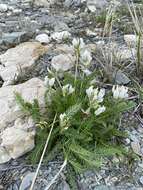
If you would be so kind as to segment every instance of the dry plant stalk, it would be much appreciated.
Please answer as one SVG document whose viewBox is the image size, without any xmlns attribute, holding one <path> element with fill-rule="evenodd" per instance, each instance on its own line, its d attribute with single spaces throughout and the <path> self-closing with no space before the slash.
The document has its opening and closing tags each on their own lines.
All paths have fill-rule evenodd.
<svg viewBox="0 0 143 190">
<path fill-rule="evenodd" d="M 45 144 L 44 149 L 41 156 L 37 169 L 34 177 L 31 185 L 30 190 L 33 190 L 36 179 L 38 175 L 39 170 L 41 166 L 45 153 L 50 139 L 54 125 L 55 124 L 57 115 L 55 115 L 51 128 L 48 136 Z"/>
</svg>

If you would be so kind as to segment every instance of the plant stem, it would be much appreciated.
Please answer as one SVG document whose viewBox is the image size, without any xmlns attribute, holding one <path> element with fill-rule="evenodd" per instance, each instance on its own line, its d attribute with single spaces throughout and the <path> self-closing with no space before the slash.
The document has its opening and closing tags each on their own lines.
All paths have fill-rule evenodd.
<svg viewBox="0 0 143 190">
<path fill-rule="evenodd" d="M 36 179 L 38 175 L 39 170 L 41 166 L 45 153 L 50 139 L 53 128 L 56 120 L 57 114 L 56 114 L 53 121 L 50 131 L 45 144 L 44 149 L 39 162 L 36 172 L 31 185 L 30 190 L 33 190 Z"/>
<path fill-rule="evenodd" d="M 76 59 L 75 72 L 75 81 L 74 82 L 76 86 L 76 83 L 78 72 L 79 59 L 80 51 L 79 49 L 76 49 Z"/>
<path fill-rule="evenodd" d="M 141 50 L 140 52 L 141 46 L 141 35 L 139 32 L 137 43 L 137 74 L 140 75 L 141 63 Z"/>
</svg>

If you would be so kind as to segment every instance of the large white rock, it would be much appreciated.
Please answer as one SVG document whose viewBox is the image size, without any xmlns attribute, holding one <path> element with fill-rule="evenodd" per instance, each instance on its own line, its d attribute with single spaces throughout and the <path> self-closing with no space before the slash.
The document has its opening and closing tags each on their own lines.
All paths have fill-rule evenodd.
<svg viewBox="0 0 143 190">
<path fill-rule="evenodd" d="M 46 89 L 45 85 L 44 87 L 44 82 L 37 78 L 33 78 L 25 83 L 13 86 L 7 86 L 0 88 L 0 117 L 1 115 L 0 124 L 0 140 L 1 138 L 0 145 L 0 163 L 6 162 L 7 161 L 11 158 L 16 158 L 31 150 L 34 146 L 34 140 L 35 130 L 34 123 L 30 116 L 25 116 L 25 113 L 21 111 L 20 106 L 16 103 L 15 96 L 14 92 L 17 92 L 21 94 L 21 95 L 25 100 L 26 101 L 31 102 L 35 99 L 39 100 L 39 104 L 42 108 L 44 104 L 44 96 Z"/>
<path fill-rule="evenodd" d="M 23 114 L 20 109 L 15 100 L 15 94 L 13 93 L 17 92 L 20 93 L 25 100 L 29 102 L 32 102 L 35 98 L 38 99 L 40 104 L 43 104 L 44 100 L 44 95 L 46 88 L 45 90 L 44 82 L 37 78 L 34 78 L 22 84 L 17 85 L 13 86 L 7 86 L 0 88 L 0 117 L 1 115 L 0 124 L 0 129 L 2 129 L 8 126 L 9 123 L 11 123 L 17 119 L 18 117 L 23 116 Z"/>
<path fill-rule="evenodd" d="M 36 60 L 47 51 L 47 48 L 40 43 L 38 42 L 26 42 L 17 46 L 6 51 L 4 54 L 0 55 L 0 61 L 2 64 L 0 67 L 0 75 L 4 81 L 10 84 L 17 76 L 21 75 L 22 72 L 26 72 L 31 69 L 32 69 Z"/>
<path fill-rule="evenodd" d="M 30 132 L 29 133 L 25 126 L 29 127 L 28 124 L 29 123 L 24 123 L 23 125 L 22 122 L 20 126 L 13 125 L 15 126 L 8 128 L 4 130 L 1 137 L 2 141 L 1 147 L 5 147 L 5 148 L 9 154 L 10 157 L 13 158 L 17 158 L 27 152 L 33 149 L 34 147 L 34 137 L 35 133 L 34 131 Z"/>
<path fill-rule="evenodd" d="M 57 71 L 67 71 L 71 69 L 74 65 L 74 61 L 75 62 L 73 55 L 72 57 L 71 54 L 61 54 L 59 55 L 58 55 L 54 57 L 53 58 L 51 62 L 52 67 Z"/>
</svg>

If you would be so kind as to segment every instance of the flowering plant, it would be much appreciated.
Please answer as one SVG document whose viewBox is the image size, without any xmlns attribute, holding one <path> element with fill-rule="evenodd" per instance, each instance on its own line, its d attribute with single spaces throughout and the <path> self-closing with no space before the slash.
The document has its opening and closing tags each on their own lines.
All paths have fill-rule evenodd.
<svg viewBox="0 0 143 190">
<path fill-rule="evenodd" d="M 47 150 L 48 153 L 45 159 L 49 160 L 61 153 L 68 159 L 68 163 L 77 171 L 82 171 L 87 168 L 92 167 L 99 167 L 106 156 L 125 153 L 119 144 L 119 139 L 120 139 L 126 136 L 125 132 L 120 130 L 118 126 L 121 114 L 126 111 L 134 107 L 134 102 L 127 100 L 129 96 L 128 88 L 123 86 L 115 86 L 111 89 L 99 88 L 95 81 L 95 73 L 93 72 L 89 75 L 85 75 L 83 70 L 81 68 L 80 73 L 76 73 L 76 81 L 74 73 L 63 73 L 62 80 L 58 79 L 57 72 L 55 76 L 53 71 L 48 70 L 49 76 L 45 78 L 45 84 L 47 87 L 47 91 L 45 95 L 45 112 L 41 111 L 37 102 L 32 104 L 26 103 L 18 93 L 16 96 L 18 103 L 28 112 L 32 115 L 35 122 L 43 126 L 37 129 L 36 146 L 32 154 L 32 160 L 37 161 L 46 139 L 48 133 L 49 133 L 51 124 L 56 114 L 56 121 L 54 125 L 53 134 L 51 135 L 50 144 Z M 79 67 L 84 65 L 87 70 L 91 61 L 91 55 L 85 49 L 85 45 L 82 39 L 72 41 L 73 45 L 76 50 L 80 51 L 80 57 L 78 65 Z M 82 56 L 83 48 L 84 50 L 84 55 Z"/>
</svg>

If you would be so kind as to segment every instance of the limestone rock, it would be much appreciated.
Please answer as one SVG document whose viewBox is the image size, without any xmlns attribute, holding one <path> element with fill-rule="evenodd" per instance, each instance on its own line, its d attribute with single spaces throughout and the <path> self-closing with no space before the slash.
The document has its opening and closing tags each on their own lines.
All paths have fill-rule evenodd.
<svg viewBox="0 0 143 190">
<path fill-rule="evenodd" d="M 74 63 L 74 58 L 75 57 L 71 56 L 71 54 L 62 54 L 58 55 L 54 57 L 53 58 L 51 62 L 52 67 L 57 71 L 67 71 L 73 67 Z"/>
<path fill-rule="evenodd" d="M 49 43 L 50 41 L 50 37 L 46 34 L 40 34 L 36 36 L 35 40 L 39 41 L 41 43 Z"/>
<path fill-rule="evenodd" d="M 26 100 L 24 101 L 32 102 L 36 98 L 39 102 L 40 107 L 43 107 L 44 103 L 44 96 L 46 89 L 45 85 L 44 87 L 44 82 L 37 78 L 33 78 L 25 83 L 13 86 L 8 86 L 0 88 L 0 108 L 1 106 L 0 113 L 1 117 L 0 122 L 0 137 L 1 141 L 0 146 L 0 163 L 6 162 L 11 158 L 16 158 L 31 150 L 34 146 L 35 125 L 31 117 L 27 116 L 25 116 L 25 113 L 21 111 L 20 106 L 16 104 L 15 96 L 14 92 L 17 92 L 21 94 L 21 96 Z"/>
<path fill-rule="evenodd" d="M 9 154 L 11 158 L 17 158 L 27 152 L 33 149 L 34 147 L 34 132 L 29 132 L 24 129 L 21 129 L 17 128 L 14 126 L 15 127 L 6 128 L 2 134 L 1 139 L 2 137 L 2 142 L 1 146 L 5 148 Z"/>
<path fill-rule="evenodd" d="M 20 93 L 25 100 L 29 102 L 32 102 L 35 98 L 38 99 L 40 104 L 43 104 L 44 100 L 44 95 L 46 88 L 45 90 L 44 82 L 37 78 L 34 78 L 22 84 L 17 85 L 13 86 L 7 86 L 0 88 L 0 113 L 1 117 L 0 122 L 0 129 L 4 128 L 8 126 L 8 124 L 13 122 L 19 117 L 23 114 L 20 109 L 15 100 L 15 96 L 14 92 L 16 92 Z"/>
<path fill-rule="evenodd" d="M 19 45 L 14 48 L 8 49 L 4 54 L 0 55 L 0 61 L 2 64 L 0 67 L 0 75 L 5 82 L 9 82 L 10 83 L 23 72 L 27 71 L 33 68 L 35 61 L 42 55 L 47 51 L 47 49 L 46 47 L 41 45 L 41 43 L 37 42 L 26 42 Z"/>
</svg>

